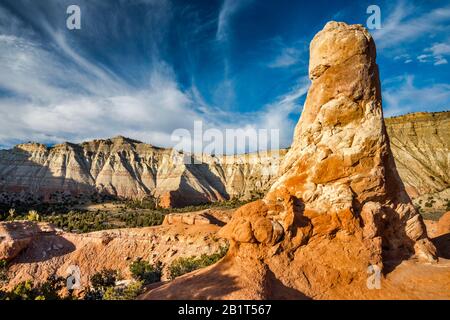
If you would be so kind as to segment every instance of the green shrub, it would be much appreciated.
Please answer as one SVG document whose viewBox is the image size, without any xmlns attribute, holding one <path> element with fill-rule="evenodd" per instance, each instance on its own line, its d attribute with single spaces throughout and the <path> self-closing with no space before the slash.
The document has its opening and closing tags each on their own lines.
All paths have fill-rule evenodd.
<svg viewBox="0 0 450 320">
<path fill-rule="evenodd" d="M 54 224 L 58 227 L 71 232 L 79 232 L 84 233 L 109 229 L 128 227 L 141 227 L 154 226 L 162 224 L 165 214 L 157 211 L 133 212 L 123 212 L 113 213 L 105 211 L 69 211 L 69 213 L 45 215 L 41 216 L 41 220 Z M 117 222 L 121 222 L 118 225 Z"/>
<path fill-rule="evenodd" d="M 91 286 L 95 289 L 100 289 L 102 290 L 115 285 L 116 282 L 119 278 L 118 272 L 114 270 L 108 269 L 106 269 L 93 275 L 90 280 L 91 284 Z"/>
<path fill-rule="evenodd" d="M 85 298 L 87 300 L 103 300 L 105 294 L 110 288 L 114 288 L 117 280 L 119 280 L 119 274 L 116 270 L 106 269 L 94 274 L 90 279 L 90 287 L 87 291 Z"/>
<path fill-rule="evenodd" d="M 0 283 L 9 281 L 8 280 L 7 272 L 8 270 L 7 265 L 7 261 L 3 259 L 1 260 L 0 261 Z"/>
<path fill-rule="evenodd" d="M 137 281 L 123 287 L 109 287 L 105 292 L 103 296 L 103 300 L 132 300 L 136 299 L 137 296 L 142 293 L 142 289 L 143 285 L 141 282 Z"/>
<path fill-rule="evenodd" d="M 33 287 L 33 283 L 29 280 L 28 281 L 22 282 L 15 286 L 10 292 L 6 294 L 8 300 L 35 300 L 38 295 L 36 291 L 35 291 Z"/>
<path fill-rule="evenodd" d="M 66 285 L 66 281 L 67 280 L 62 277 L 51 276 L 49 279 L 38 287 L 39 297 L 40 297 L 44 298 L 40 300 L 59 300 L 62 298 L 61 297 L 59 293 Z"/>
<path fill-rule="evenodd" d="M 34 286 L 32 281 L 28 280 L 20 283 L 14 287 L 10 292 L 4 292 L 0 293 L 1 299 L 6 300 L 59 300 L 63 299 L 59 293 L 65 284 L 65 279 L 60 277 L 56 277 L 52 276 L 39 286 Z"/>
<path fill-rule="evenodd" d="M 159 282 L 161 279 L 162 269 L 162 265 L 159 261 L 156 265 L 151 265 L 147 262 L 140 259 L 134 261 L 130 266 L 130 271 L 132 275 L 135 280 L 140 281 L 145 285 L 152 283 Z"/>
<path fill-rule="evenodd" d="M 169 267 L 169 273 L 172 280 L 180 276 L 198 269 L 206 267 L 211 265 L 215 263 L 225 256 L 226 252 L 228 251 L 228 247 L 222 247 L 217 253 L 210 255 L 204 254 L 199 257 L 179 258 L 172 262 L 172 263 Z"/>
<path fill-rule="evenodd" d="M 153 210 L 156 209 L 156 200 L 153 198 L 144 198 L 146 199 L 138 200 L 134 200 L 126 201 L 125 206 L 126 207 L 132 209 L 149 209 Z"/>
<path fill-rule="evenodd" d="M 88 289 L 84 298 L 86 300 L 131 300 L 135 299 L 138 295 L 142 293 L 143 281 L 135 281 L 128 285 L 116 286 L 117 281 L 120 280 L 119 272 L 112 270 L 107 269 L 97 273 L 92 276 L 90 280 L 90 288 Z M 135 269 L 141 271 L 140 267 Z"/>
</svg>

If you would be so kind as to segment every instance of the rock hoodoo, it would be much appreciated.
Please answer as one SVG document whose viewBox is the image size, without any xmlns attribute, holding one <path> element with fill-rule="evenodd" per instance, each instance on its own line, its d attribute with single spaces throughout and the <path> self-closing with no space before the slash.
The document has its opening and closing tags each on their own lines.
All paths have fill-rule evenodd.
<svg viewBox="0 0 450 320">
<path fill-rule="evenodd" d="M 415 256 L 421 260 L 435 261 L 435 248 L 428 238 L 422 219 L 412 204 L 397 173 L 384 123 L 375 44 L 367 30 L 361 26 L 330 21 L 311 41 L 309 74 L 312 81 L 300 120 L 296 128 L 292 147 L 283 160 L 281 174 L 264 199 L 241 207 L 220 233 L 232 243 L 227 257 L 214 267 L 150 292 L 146 297 L 223 298 L 292 298 L 311 297 L 315 298 L 340 297 L 363 298 L 369 290 L 366 285 L 368 266 L 387 270 L 403 259 Z M 208 282 L 209 291 L 198 289 Z"/>
</svg>

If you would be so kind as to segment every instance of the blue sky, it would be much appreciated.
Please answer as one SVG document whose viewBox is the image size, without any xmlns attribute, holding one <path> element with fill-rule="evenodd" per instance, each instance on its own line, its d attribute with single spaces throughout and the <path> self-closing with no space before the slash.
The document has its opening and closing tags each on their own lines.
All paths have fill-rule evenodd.
<svg viewBox="0 0 450 320">
<path fill-rule="evenodd" d="M 123 135 L 161 146 L 172 146 L 171 133 L 178 128 L 192 129 L 194 121 L 201 120 L 206 128 L 280 129 L 281 147 L 288 147 L 310 83 L 307 76 L 310 40 L 330 20 L 366 24 L 368 5 L 375 4 L 381 8 L 381 30 L 371 30 L 377 45 L 385 115 L 390 116 L 411 112 L 448 110 L 450 98 L 450 5 L 448 1 L 353 1 L 229 0 L 192 1 L 182 0 L 119 0 L 59 1 L 1 0 L 0 6 L 0 148 L 7 148 L 18 143 L 31 140 L 49 144 L 67 141 L 79 142 L 84 140 Z M 81 7 L 81 30 L 67 30 L 66 25 L 66 7 L 75 3 Z"/>
</svg>

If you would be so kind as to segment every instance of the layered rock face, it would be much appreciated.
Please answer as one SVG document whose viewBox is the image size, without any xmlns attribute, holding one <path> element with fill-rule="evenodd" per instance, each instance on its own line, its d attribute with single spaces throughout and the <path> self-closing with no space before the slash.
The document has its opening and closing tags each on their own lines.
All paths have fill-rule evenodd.
<svg viewBox="0 0 450 320">
<path fill-rule="evenodd" d="M 450 188 L 450 112 L 441 112 L 437 113 L 418 113 L 392 118 L 386 119 L 387 129 L 397 167 L 400 175 L 405 184 L 406 189 L 412 197 L 416 197 L 425 194 L 440 192 L 446 189 Z"/>
<path fill-rule="evenodd" d="M 237 156 L 202 156 L 195 160 L 201 164 L 185 164 L 183 155 L 171 149 L 163 149 L 122 137 L 112 139 L 91 141 L 79 145 L 67 143 L 49 148 L 43 145 L 34 143 L 19 145 L 13 149 L 0 151 L 0 201 L 40 199 L 46 201 L 62 201 L 67 198 L 81 197 L 86 195 L 105 194 L 121 198 L 138 199 L 151 195 L 161 199 L 161 204 L 165 206 L 181 206 L 235 198 L 247 198 L 267 190 L 277 170 L 279 162 L 278 152 Z"/>
<path fill-rule="evenodd" d="M 422 219 L 412 204 L 397 173 L 383 119 L 381 95 L 374 41 L 366 29 L 359 25 L 331 22 L 311 41 L 309 74 L 312 81 L 301 118 L 296 128 L 293 145 L 281 165 L 282 174 L 273 185 L 264 199 L 249 204 L 238 209 L 228 224 L 219 233 L 231 241 L 232 246 L 226 258 L 212 269 L 173 284 L 178 290 L 186 286 L 186 291 L 197 292 L 196 283 L 203 283 L 216 277 L 218 298 L 280 298 L 275 291 L 297 293 L 296 298 L 303 296 L 318 298 L 337 297 L 341 296 L 359 298 L 369 290 L 366 284 L 368 270 L 381 269 L 413 255 L 426 261 L 435 261 L 435 249 L 427 236 Z M 174 297 L 183 297 L 183 290 L 176 294 L 169 286 L 152 293 Z M 236 285 L 234 290 L 225 294 L 219 283 L 227 278 Z M 197 293 L 195 298 L 209 298 L 205 293 Z"/>
</svg>

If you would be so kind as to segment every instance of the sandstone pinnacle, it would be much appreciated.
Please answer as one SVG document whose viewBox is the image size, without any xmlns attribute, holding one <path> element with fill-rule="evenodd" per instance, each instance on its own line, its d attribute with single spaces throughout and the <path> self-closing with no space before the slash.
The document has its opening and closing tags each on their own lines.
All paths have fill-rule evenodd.
<svg viewBox="0 0 450 320">
<path fill-rule="evenodd" d="M 293 298 L 299 298 L 303 295 L 320 298 L 345 296 L 358 298 L 358 294 L 366 294 L 368 290 L 366 283 L 368 270 L 382 269 L 386 272 L 402 260 L 414 256 L 428 262 L 435 260 L 435 248 L 428 238 L 422 218 L 412 204 L 397 173 L 384 122 L 375 44 L 370 34 L 363 26 L 330 21 L 313 39 L 310 46 L 309 76 L 312 81 L 300 120 L 296 128 L 292 146 L 282 163 L 282 172 L 264 199 L 246 205 L 237 210 L 228 224 L 221 230 L 220 235 L 230 240 L 231 246 L 227 257 L 215 267 L 189 279 L 172 284 L 179 289 L 184 286 L 191 292 L 209 277 L 219 283 L 227 277 L 233 279 L 237 289 L 225 296 L 231 298 L 279 298 L 276 288 L 290 288 L 299 294 Z M 164 294 L 164 288 L 153 294 Z"/>
<path fill-rule="evenodd" d="M 296 129 L 292 147 L 286 156 L 282 165 L 284 174 L 276 181 L 265 198 L 259 205 L 256 213 L 243 206 L 223 233 L 233 239 L 233 228 L 242 224 L 241 220 L 255 224 L 262 217 L 280 223 L 285 231 L 284 248 L 295 251 L 320 237 L 333 238 L 340 232 L 353 236 L 361 240 L 370 257 L 366 263 L 382 265 L 383 257 L 395 258 L 406 257 L 414 254 L 427 260 L 434 260 L 434 249 L 427 237 L 422 218 L 412 204 L 397 173 L 383 119 L 380 83 L 374 41 L 366 29 L 359 25 L 348 25 L 344 23 L 330 22 L 311 41 L 309 74 L 312 81 L 301 117 Z"/>
</svg>

